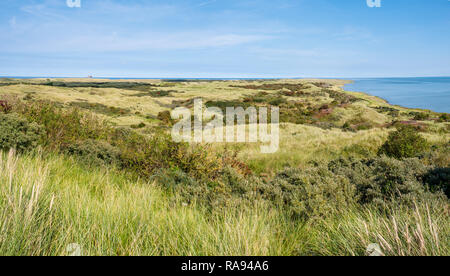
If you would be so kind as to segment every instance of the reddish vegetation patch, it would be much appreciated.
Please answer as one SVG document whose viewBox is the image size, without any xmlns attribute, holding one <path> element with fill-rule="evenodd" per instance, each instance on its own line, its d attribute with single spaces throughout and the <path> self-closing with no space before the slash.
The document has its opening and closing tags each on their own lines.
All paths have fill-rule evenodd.
<svg viewBox="0 0 450 276">
<path fill-rule="evenodd" d="M 333 109 L 331 108 L 327 108 L 329 109 L 322 109 L 318 112 L 321 114 L 326 115 L 330 115 L 333 111 Z"/>
<path fill-rule="evenodd" d="M 0 108 L 2 112 L 6 113 L 10 112 L 12 108 L 8 103 L 7 101 L 1 100 L 0 101 Z"/>
<path fill-rule="evenodd" d="M 323 106 L 319 108 L 319 110 L 315 113 L 314 117 L 319 119 L 323 117 L 327 116 L 333 113 L 334 109 L 328 105 L 323 105 Z"/>
</svg>

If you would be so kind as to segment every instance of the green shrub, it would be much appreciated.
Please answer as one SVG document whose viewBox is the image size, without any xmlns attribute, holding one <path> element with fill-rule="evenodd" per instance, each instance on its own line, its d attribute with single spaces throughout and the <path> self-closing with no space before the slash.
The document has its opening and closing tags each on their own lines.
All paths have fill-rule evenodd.
<svg viewBox="0 0 450 276">
<path fill-rule="evenodd" d="M 44 140 L 44 145 L 50 149 L 59 150 L 63 150 L 69 145 L 76 143 L 77 141 L 91 139 L 97 140 L 100 139 L 107 139 L 110 135 L 113 128 L 105 121 L 90 113 L 82 111 L 76 108 L 69 108 L 65 109 L 55 103 L 44 101 L 38 101 L 27 103 L 19 102 L 14 105 L 15 112 L 19 113 L 29 121 L 43 126 L 45 130 L 46 136 Z"/>
<path fill-rule="evenodd" d="M 439 117 L 438 122 L 450 122 L 450 114 L 448 113 L 442 113 Z"/>
<path fill-rule="evenodd" d="M 206 107 L 216 107 L 221 109 L 224 115 L 228 107 L 232 107 L 237 108 L 242 107 L 244 110 L 251 106 L 252 105 L 246 102 L 243 102 L 235 100 L 231 101 L 209 101 L 205 103 Z"/>
<path fill-rule="evenodd" d="M 202 147 L 191 146 L 186 143 L 178 143 L 173 141 L 170 135 L 163 133 L 156 133 L 150 138 L 144 136 L 132 131 L 117 130 L 112 137 L 111 144 L 118 147 L 121 151 L 121 157 L 124 167 L 138 173 L 139 175 L 149 177 L 156 171 L 162 169 L 180 170 L 196 178 L 216 178 L 221 165 L 218 159 L 215 155 L 209 155 L 207 149 Z"/>
<path fill-rule="evenodd" d="M 400 111 L 398 110 L 393 110 L 395 111 L 390 111 L 388 114 L 388 115 L 396 118 L 400 116 Z"/>
<path fill-rule="evenodd" d="M 322 91 L 328 94 L 330 98 L 332 98 L 336 104 L 344 104 L 353 103 L 359 101 L 359 99 L 345 92 L 337 91 L 329 89 L 323 89 Z"/>
<path fill-rule="evenodd" d="M 94 114 L 82 111 L 76 108 L 65 108 L 54 103 L 42 101 L 24 103 L 19 101 L 14 105 L 14 110 L 18 112 L 31 122 L 41 124 L 45 130 L 46 135 L 42 140 L 47 149 L 65 152 L 77 155 L 90 162 L 110 164 L 116 159 L 120 159 L 121 168 L 131 171 L 142 177 L 149 177 L 156 171 L 162 169 L 179 170 L 197 179 L 214 179 L 218 177 L 224 163 L 219 156 L 209 153 L 207 148 L 198 146 L 191 146 L 186 143 L 175 143 L 169 135 L 158 131 L 150 137 L 140 134 L 129 128 L 116 128 Z"/>
<path fill-rule="evenodd" d="M 418 201 L 425 196 L 425 190 L 422 179 L 429 169 L 417 158 L 398 160 L 384 156 L 366 160 L 340 159 L 329 163 L 330 170 L 337 175 L 345 176 L 350 182 L 356 184 L 361 204 L 374 203 L 380 206 L 387 206 L 392 203 L 405 204 L 411 204 L 414 200 Z"/>
<path fill-rule="evenodd" d="M 0 150 L 6 150 L 15 149 L 20 152 L 32 149 L 36 147 L 39 143 L 44 133 L 42 126 L 35 123 L 30 123 L 24 118 L 14 113 L 10 113 L 8 114 L 0 114 Z"/>
<path fill-rule="evenodd" d="M 255 177 L 245 177 L 229 167 L 223 167 L 215 179 L 200 179 L 180 170 L 169 170 L 159 171 L 155 177 L 161 185 L 179 195 L 188 203 L 196 202 L 215 210 L 220 210 L 233 207 L 243 208 L 251 205 L 258 201 L 263 201 L 268 204 L 282 209 L 295 218 L 310 219 L 321 219 L 357 204 L 372 204 L 386 209 L 394 205 L 411 206 L 416 202 L 439 198 L 441 190 L 448 191 L 448 171 L 436 171 L 430 172 L 430 168 L 422 164 L 418 158 L 399 160 L 383 156 L 368 160 L 342 159 L 330 162 L 328 166 L 321 165 L 303 170 L 294 168 L 288 168 L 278 174 L 271 180 L 265 180 Z M 428 191 L 425 181 L 434 187 L 435 194 Z"/>
<path fill-rule="evenodd" d="M 399 158 L 397 159 L 405 158 L 409 158 L 414 157 L 423 152 L 428 148 L 428 144 L 426 140 L 418 134 L 414 128 L 407 126 L 402 126 L 396 131 L 390 134 L 387 140 L 384 145 L 380 149 L 379 154 L 384 154 L 390 157 Z"/>
<path fill-rule="evenodd" d="M 221 170 L 220 177 L 214 180 L 202 179 L 193 178 L 180 170 L 159 170 L 151 177 L 159 184 L 175 195 L 179 195 L 185 203 L 191 204 L 196 203 L 206 207 L 212 211 L 218 211 L 229 210 L 229 208 L 243 208 L 251 206 L 258 200 L 263 200 L 261 190 L 262 183 L 259 179 L 252 177 L 244 177 L 236 172 L 232 167 L 225 167 Z"/>
<path fill-rule="evenodd" d="M 414 117 L 413 119 L 419 121 L 424 121 L 429 119 L 431 115 L 429 114 L 431 113 L 419 112 L 415 112 L 411 114 L 415 116 Z"/>
<path fill-rule="evenodd" d="M 374 128 L 376 125 L 372 122 L 369 120 L 365 119 L 363 114 L 359 113 L 356 117 L 346 122 L 342 127 L 344 130 L 356 132 L 356 131 L 367 130 Z"/>
<path fill-rule="evenodd" d="M 343 149 L 341 154 L 344 156 L 351 156 L 365 158 L 367 157 L 376 155 L 376 152 L 373 151 L 371 147 L 363 146 L 359 144 L 354 144 L 347 146 Z"/>
<path fill-rule="evenodd" d="M 118 149 L 112 146 L 108 142 L 102 141 L 88 139 L 88 140 L 81 141 L 69 146 L 66 150 L 66 153 L 77 156 L 84 162 L 90 165 L 110 165 L 114 164 L 118 165 L 120 162 L 120 153 Z"/>
<path fill-rule="evenodd" d="M 447 198 L 449 198 L 450 200 L 450 168 L 436 168 L 431 170 L 426 174 L 424 178 L 424 182 L 428 185 L 429 189 L 434 192 L 439 191 L 441 191 L 446 194 Z"/>
<path fill-rule="evenodd" d="M 71 101 L 70 106 L 84 109 L 89 110 L 93 112 L 109 116 L 121 116 L 130 114 L 130 110 L 128 109 L 120 108 L 111 106 L 107 106 L 99 103 L 92 103 L 81 101 L 77 101 L 79 102 L 72 102 Z"/>
<path fill-rule="evenodd" d="M 146 124 L 142 122 L 138 124 L 134 124 L 130 126 L 132 129 L 140 129 L 146 127 Z"/>
<path fill-rule="evenodd" d="M 286 99 L 282 97 L 278 97 L 278 98 L 273 99 L 269 101 L 269 104 L 273 106 L 279 106 L 288 102 L 287 101 Z"/>
<path fill-rule="evenodd" d="M 345 122 L 343 126 L 341 127 L 345 130 L 352 130 L 351 125 L 349 122 Z"/>
<path fill-rule="evenodd" d="M 284 206 L 294 216 L 310 218 L 320 218 L 337 212 L 344 209 L 357 202 L 356 189 L 354 185 L 343 176 L 335 175 L 325 167 L 317 167 L 304 170 L 290 168 L 278 174 L 270 184 L 265 186 L 264 194 L 266 198 L 278 205 Z"/>
</svg>

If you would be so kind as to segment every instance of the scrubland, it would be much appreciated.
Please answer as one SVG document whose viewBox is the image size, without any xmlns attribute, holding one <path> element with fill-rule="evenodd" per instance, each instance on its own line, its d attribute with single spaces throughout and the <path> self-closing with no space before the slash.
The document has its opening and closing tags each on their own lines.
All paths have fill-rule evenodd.
<svg viewBox="0 0 450 276">
<path fill-rule="evenodd" d="M 377 243 L 384 255 L 450 255 L 449 167 L 450 157 L 450 115 L 389 105 L 383 100 L 363 93 L 342 91 L 342 80 L 169 81 L 157 80 L 132 80 L 122 81 L 82 79 L 52 80 L 43 79 L 27 80 L 3 79 L 0 83 L 0 247 L 0 255 L 71 255 L 70 244 L 78 244 L 82 255 L 367 255 L 367 246 Z M 193 99 L 201 97 L 206 106 L 280 107 L 280 148 L 276 154 L 262 154 L 258 143 L 230 144 L 197 144 L 175 143 L 169 135 L 173 122 L 167 112 L 177 107 L 193 108 Z"/>
</svg>

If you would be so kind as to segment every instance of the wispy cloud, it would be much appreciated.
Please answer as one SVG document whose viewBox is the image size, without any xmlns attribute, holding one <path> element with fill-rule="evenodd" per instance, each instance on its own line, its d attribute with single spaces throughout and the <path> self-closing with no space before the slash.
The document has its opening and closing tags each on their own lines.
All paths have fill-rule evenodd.
<svg viewBox="0 0 450 276">
<path fill-rule="evenodd" d="M 50 37 L 41 43 L 37 44 L 31 44 L 21 43 L 12 49 L 5 49 L 0 45 L 1 51 L 19 52 L 103 52 L 143 51 L 148 50 L 181 50 L 206 49 L 237 46 L 271 39 L 272 37 L 265 35 L 258 35 L 229 33 L 217 34 L 210 32 L 193 32 L 181 32 L 168 34 L 162 33 L 147 33 L 128 35 L 130 34 L 119 34 L 116 32 L 109 34 L 100 34 L 96 33 L 86 34 L 78 34 L 71 36 L 67 36 L 63 39 L 59 36 L 55 38 Z"/>
<path fill-rule="evenodd" d="M 209 0 L 211 1 L 206 1 L 199 4 L 197 5 L 200 7 L 201 7 L 212 4 L 218 1 L 216 0 Z"/>
<path fill-rule="evenodd" d="M 62 15 L 62 13 L 55 10 L 54 6 L 50 6 L 54 8 L 49 8 L 49 2 L 50 1 L 45 1 L 44 3 L 38 4 L 23 5 L 20 9 L 23 12 L 29 15 L 31 15 L 40 18 L 41 20 L 44 19 L 50 20 L 55 19 L 63 19 L 66 17 Z"/>
</svg>

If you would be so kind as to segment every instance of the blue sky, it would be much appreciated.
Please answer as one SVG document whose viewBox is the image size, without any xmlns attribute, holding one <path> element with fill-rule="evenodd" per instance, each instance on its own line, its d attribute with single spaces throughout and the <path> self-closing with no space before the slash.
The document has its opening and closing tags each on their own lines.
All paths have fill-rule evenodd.
<svg viewBox="0 0 450 276">
<path fill-rule="evenodd" d="M 369 8 L 365 0 L 166 0 L 81 0 L 82 8 L 68 8 L 65 0 L 0 0 L 0 76 L 32 76 L 83 77 L 90 75 L 101 77 L 277 77 L 376 77 L 399 76 L 450 76 L 450 0 L 381 0 L 381 8 Z"/>
</svg>

